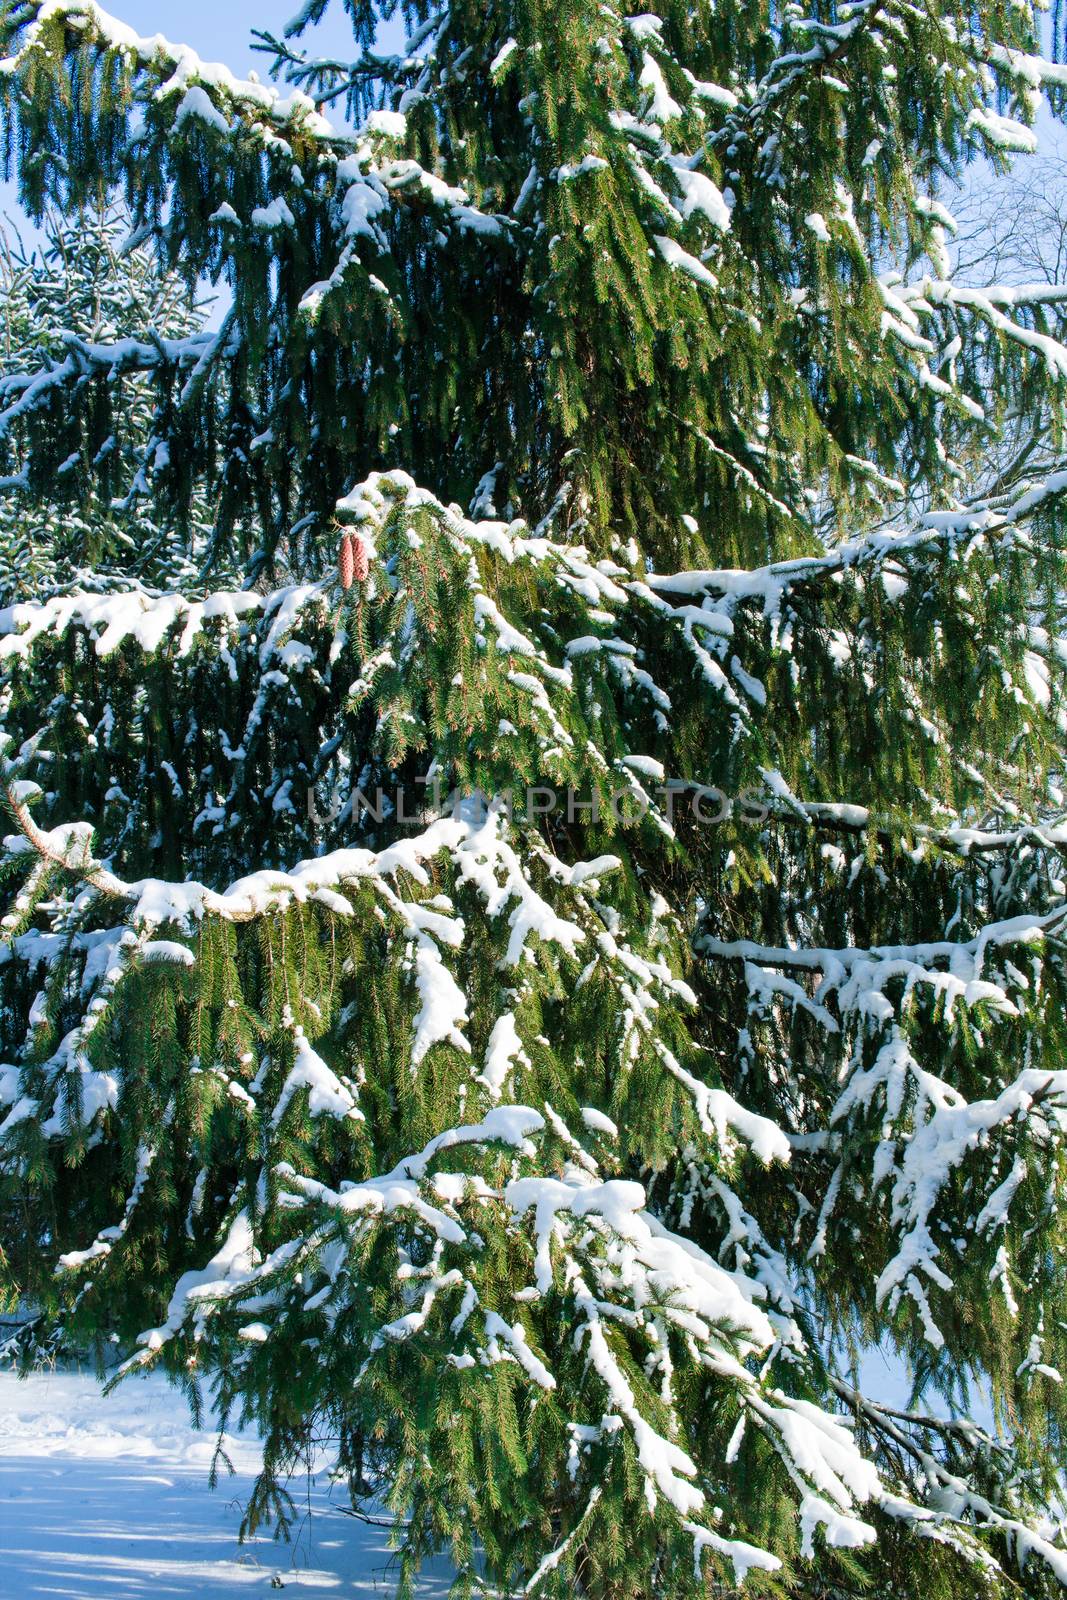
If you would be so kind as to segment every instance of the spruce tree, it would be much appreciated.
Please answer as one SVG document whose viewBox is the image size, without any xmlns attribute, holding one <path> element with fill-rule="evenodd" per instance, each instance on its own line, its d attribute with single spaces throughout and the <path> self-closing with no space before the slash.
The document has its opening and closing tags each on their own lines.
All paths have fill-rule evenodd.
<svg viewBox="0 0 1067 1600">
<path fill-rule="evenodd" d="M 160 522 L 150 483 L 164 459 L 154 438 L 151 388 L 142 377 L 120 386 L 99 383 L 90 359 L 93 351 L 112 350 L 124 338 L 182 339 L 202 329 L 206 317 L 180 276 L 159 274 L 152 251 L 129 245 L 129 229 L 120 207 L 91 204 L 70 219 L 51 211 L 44 217 L 40 245 L 28 250 L 16 233 L 4 236 L 0 248 L 0 399 L 5 418 L 0 428 L 0 598 L 7 601 L 38 596 L 54 585 L 78 580 L 97 585 L 121 574 L 159 584 L 195 581 L 211 518 L 198 493 L 181 514 Z M 39 405 L 53 380 L 67 385 L 78 371 L 94 393 L 70 420 L 71 427 L 52 430 L 45 448 L 24 449 L 21 420 L 26 404 Z"/>
<path fill-rule="evenodd" d="M 285 1476 L 323 1438 L 355 1500 L 378 1496 L 396 1513 L 403 1592 L 430 1551 L 451 1554 L 457 1591 L 636 1600 L 747 1591 L 802 1597 L 1053 1594 L 1067 1579 L 1059 1510 L 1064 1466 L 1065 879 L 1063 565 L 1065 290 L 1054 283 L 988 285 L 953 270 L 951 188 L 975 156 L 1001 170 L 1029 148 L 1042 91 L 1058 110 L 1067 70 L 1044 56 L 1029 5 L 899 0 L 775 7 L 668 0 L 630 16 L 599 0 L 412 0 L 407 48 L 389 56 L 374 42 L 390 4 L 350 0 L 355 61 L 318 61 L 301 43 L 328 3 L 310 0 L 271 49 L 281 89 L 235 76 L 158 37 L 141 39 L 89 0 L 9 0 L 0 13 L 6 147 L 31 213 L 119 190 L 163 270 L 221 285 L 228 308 L 211 338 L 146 336 L 89 349 L 20 403 L 25 449 L 53 463 L 107 386 L 151 385 L 158 516 L 210 499 L 212 560 L 244 567 L 243 585 L 158 593 L 66 590 L 0 617 L 6 857 L 0 1213 L 6 1292 L 34 1309 L 37 1330 L 120 1347 L 124 1379 L 152 1366 L 264 1430 L 266 1464 L 246 1521 L 288 1517 Z M 863 1356 L 878 1347 L 911 1376 L 910 1405 L 886 1404 Z M 1005 448 L 1024 417 L 1042 449 Z"/>
</svg>

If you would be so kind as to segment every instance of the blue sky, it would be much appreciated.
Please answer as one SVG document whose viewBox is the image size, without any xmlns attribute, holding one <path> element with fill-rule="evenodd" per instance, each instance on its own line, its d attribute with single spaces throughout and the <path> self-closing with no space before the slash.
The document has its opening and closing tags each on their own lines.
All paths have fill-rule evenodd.
<svg viewBox="0 0 1067 1600">
<path fill-rule="evenodd" d="M 279 33 L 299 8 L 299 0 L 104 0 L 104 7 L 143 34 L 162 33 L 173 41 L 190 44 L 203 58 L 221 61 L 242 74 L 255 65 L 264 76 L 266 58 L 254 56 L 249 47 L 250 29 L 257 27 Z M 314 36 L 316 49 L 329 54 L 356 54 L 349 20 L 342 9 L 341 0 L 335 0 Z"/>
</svg>

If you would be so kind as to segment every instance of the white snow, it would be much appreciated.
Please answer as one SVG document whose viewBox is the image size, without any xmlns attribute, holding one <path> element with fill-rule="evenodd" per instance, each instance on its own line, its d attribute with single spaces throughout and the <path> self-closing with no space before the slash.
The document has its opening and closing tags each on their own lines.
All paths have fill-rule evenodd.
<svg viewBox="0 0 1067 1600">
<path fill-rule="evenodd" d="M 178 645 L 179 653 L 185 654 L 207 622 L 218 619 L 229 629 L 236 629 L 242 616 L 265 608 L 262 596 L 242 591 L 215 593 L 203 601 L 190 601 L 177 594 L 155 596 L 139 588 L 97 596 L 75 592 L 56 597 L 41 604 L 20 603 L 0 611 L 0 662 L 17 655 L 23 657 L 41 635 L 62 636 L 69 626 L 83 627 L 94 636 L 96 654 L 105 658 L 129 637 L 149 653 L 157 649 L 171 627 L 184 622 Z M 292 591 L 287 590 L 269 598 L 281 610 Z M 319 591 L 299 590 L 301 602 Z"/>
<path fill-rule="evenodd" d="M 489 67 L 490 76 L 495 77 L 497 73 L 501 71 L 518 47 L 517 41 L 510 36 L 493 59 Z"/>
<path fill-rule="evenodd" d="M 644 54 L 639 84 L 651 97 L 646 113 L 650 120 L 657 123 L 663 123 L 682 115 L 682 109 L 670 94 L 663 72 L 658 63 L 647 50 Z"/>
<path fill-rule="evenodd" d="M 105 1398 L 89 1373 L 40 1373 L 20 1381 L 11 1371 L 0 1371 L 0 1563 L 3 1600 L 235 1600 L 237 1595 L 271 1593 L 279 1585 L 294 1592 L 380 1598 L 391 1592 L 395 1563 L 387 1527 L 370 1526 L 344 1514 L 345 1494 L 328 1483 L 323 1464 L 289 1485 L 299 1506 L 293 1544 L 275 1543 L 268 1528 L 243 1546 L 238 1541 L 239 1520 L 261 1462 L 261 1443 L 249 1433 L 229 1434 L 224 1442 L 236 1475 L 222 1473 L 214 1493 L 207 1480 L 218 1434 L 192 1428 L 183 1399 L 158 1375 L 131 1378 Z M 446 1596 L 449 1580 L 444 1562 L 430 1565 L 417 1586 L 420 1600 Z"/>
<path fill-rule="evenodd" d="M 255 227 L 267 231 L 278 228 L 295 226 L 295 218 L 283 197 L 276 197 L 267 206 L 254 208 L 251 214 L 251 221 Z"/>
<path fill-rule="evenodd" d="M 205 91 L 197 84 L 191 84 L 186 91 L 175 118 L 175 128 L 181 127 L 188 119 L 198 119 L 225 135 L 229 132 L 229 125 L 226 119 L 218 110 Z"/>
<path fill-rule="evenodd" d="M 665 235 L 654 235 L 654 242 L 661 255 L 670 267 L 680 270 L 706 287 L 713 288 L 717 287 L 717 281 L 713 274 L 696 258 L 682 248 L 676 241 Z"/>
<path fill-rule="evenodd" d="M 364 1120 L 350 1088 L 342 1082 L 311 1046 L 300 1028 L 295 1029 L 295 1063 L 288 1076 L 272 1116 L 273 1126 L 278 1126 L 294 1096 L 303 1088 L 309 1089 L 309 1113 L 312 1117 L 327 1114 L 337 1119 Z"/>
<path fill-rule="evenodd" d="M 387 109 L 378 109 L 370 113 L 362 126 L 361 131 L 365 133 L 377 133 L 387 137 L 401 139 L 405 136 L 407 128 L 407 119 L 404 113 Z"/>
<path fill-rule="evenodd" d="M 494 1102 L 499 1100 L 516 1064 L 526 1064 L 527 1060 L 516 1026 L 514 1014 L 506 1013 L 497 1019 L 489 1038 L 483 1071 L 478 1081 L 484 1084 Z"/>
<path fill-rule="evenodd" d="M 968 131 L 976 127 L 984 136 L 988 143 L 999 149 L 1033 154 L 1038 149 L 1038 139 L 1033 130 L 1011 118 L 1000 115 L 985 107 L 976 107 L 969 113 L 966 126 Z"/>
<path fill-rule="evenodd" d="M 566 182 L 590 172 L 607 169 L 609 163 L 594 152 L 588 152 L 580 162 L 563 164 L 556 171 L 557 182 Z"/>
<path fill-rule="evenodd" d="M 682 215 L 687 219 L 696 211 L 703 213 L 715 226 L 724 232 L 730 228 L 731 212 L 721 191 L 707 176 L 676 161 L 672 163 L 678 183 L 683 192 Z"/>
</svg>

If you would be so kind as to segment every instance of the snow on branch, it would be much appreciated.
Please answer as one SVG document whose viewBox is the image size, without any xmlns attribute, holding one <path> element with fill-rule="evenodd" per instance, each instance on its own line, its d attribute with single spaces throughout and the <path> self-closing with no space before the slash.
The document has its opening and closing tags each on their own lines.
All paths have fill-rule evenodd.
<svg viewBox="0 0 1067 1600">
<path fill-rule="evenodd" d="M 573 1440 L 570 1476 L 584 1478 L 583 1456 L 597 1443 L 617 1448 L 624 1433 L 632 1440 L 648 1515 L 671 1514 L 682 1521 L 699 1555 L 708 1548 L 732 1561 L 739 1579 L 751 1568 L 777 1570 L 779 1558 L 713 1528 L 701 1466 L 681 1441 L 687 1433 L 670 1393 L 671 1360 L 695 1361 L 714 1383 L 728 1389 L 781 1456 L 797 1491 L 797 1515 L 808 1532 L 821 1523 L 832 1543 L 857 1545 L 874 1537 L 855 1509 L 882 1491 L 877 1475 L 837 1417 L 774 1391 L 764 1392 L 746 1359 L 772 1345 L 776 1332 L 759 1305 L 763 1287 L 742 1272 L 727 1272 L 692 1242 L 672 1232 L 646 1209 L 643 1186 L 571 1170 L 562 1178 L 534 1175 L 552 1124 L 533 1107 L 515 1105 L 490 1111 L 480 1123 L 449 1129 L 388 1173 L 335 1189 L 281 1165 L 282 1204 L 304 1230 L 263 1258 L 254 1250 L 248 1211 L 236 1212 L 222 1246 L 204 1268 L 186 1274 L 175 1287 L 166 1323 L 141 1335 L 141 1350 L 122 1371 L 135 1371 L 154 1361 L 171 1339 L 201 1339 L 211 1318 L 226 1317 L 257 1350 L 281 1339 L 298 1304 L 286 1286 L 300 1270 L 299 1301 L 333 1324 L 356 1288 L 341 1266 L 371 1235 L 390 1228 L 397 1233 L 397 1293 L 402 1310 L 369 1334 L 358 1383 L 369 1386 L 395 1347 L 444 1340 L 444 1361 L 455 1379 L 510 1363 L 561 1412 Z M 486 1241 L 504 1231 L 521 1251 L 533 1281 L 515 1292 L 508 1317 L 485 1303 Z M 400 1223 L 426 1239 L 427 1267 L 413 1270 L 408 1247 L 400 1248 Z M 662 1367 L 667 1427 L 650 1412 L 648 1378 Z M 574 1404 L 587 1385 L 572 1383 L 574 1361 L 586 1365 L 599 1397 Z M 500 1150 L 511 1155 L 512 1177 L 492 1182 L 492 1158 Z M 437 1170 L 437 1158 L 448 1153 L 448 1168 Z M 261 1320 L 241 1327 L 252 1312 Z"/>
<path fill-rule="evenodd" d="M 220 348 L 217 334 L 205 330 L 177 340 L 159 337 L 146 341 L 129 338 L 109 344 L 92 342 L 70 332 L 61 333 L 58 340 L 67 352 L 63 361 L 42 355 L 42 360 L 27 371 L 0 375 L 0 438 L 4 438 L 21 419 L 52 407 L 58 394 L 95 377 L 108 382 L 125 375 L 156 372 L 163 368 L 200 368 Z"/>
<path fill-rule="evenodd" d="M 653 594 L 683 597 L 702 594 L 717 595 L 732 605 L 749 600 L 760 600 L 767 617 L 777 614 L 784 596 L 796 588 L 849 573 L 862 574 L 945 547 L 986 547 L 1022 528 L 1037 511 L 1050 507 L 1067 492 L 1067 471 L 1053 471 L 1004 506 L 992 506 L 980 501 L 948 511 L 931 511 L 918 518 L 912 528 L 873 531 L 829 548 L 824 554 L 792 558 L 749 569 L 697 570 L 666 574 L 650 574 L 644 583 Z"/>
<path fill-rule="evenodd" d="M 83 39 L 122 56 L 133 69 L 151 74 L 160 81 L 155 94 L 159 100 L 208 88 L 216 92 L 238 112 L 255 120 L 265 120 L 282 130 L 298 127 L 303 135 L 331 141 L 341 138 L 327 118 L 316 112 L 314 101 L 300 90 L 288 95 L 252 79 L 239 79 L 223 64 L 203 61 L 190 46 L 172 43 L 161 34 L 144 37 L 91 0 L 20 0 L 11 10 L 9 25 L 20 30 L 17 50 L 0 63 L 0 72 L 10 76 L 23 70 L 36 50 L 45 49 L 46 31 L 60 22 Z"/>
<path fill-rule="evenodd" d="M 938 940 L 915 944 L 857 949 L 775 948 L 744 940 L 729 941 L 702 934 L 697 946 L 708 958 L 743 962 L 756 990 L 771 968 L 791 969 L 821 975 L 813 995 L 818 1004 L 834 995 L 842 1012 L 884 1021 L 892 1012 L 883 992 L 888 984 L 902 979 L 909 991 L 919 984 L 937 991 L 950 1015 L 954 1004 L 990 1006 L 1008 1015 L 1016 1009 L 1006 989 L 983 975 L 988 956 L 1007 947 L 1039 945 L 1067 925 L 1066 902 L 1044 915 L 1021 915 L 985 925 L 977 936 L 967 941 Z"/>
<path fill-rule="evenodd" d="M 252 79 L 239 79 L 222 64 L 203 61 L 188 45 L 172 43 L 160 34 L 142 37 L 91 0 L 19 0 L 7 24 L 17 37 L 17 48 L 0 63 L 0 77 L 13 79 L 30 70 L 37 53 L 48 50 L 54 28 L 65 25 L 76 49 L 93 43 L 101 53 L 117 56 L 142 83 L 142 98 L 167 111 L 176 130 L 193 124 L 203 136 L 229 140 L 241 123 L 259 134 L 265 149 L 286 159 L 277 172 L 289 189 L 298 158 L 315 172 L 323 163 L 336 174 L 343 233 L 350 243 L 334 275 L 340 279 L 359 234 L 372 235 L 370 220 L 386 196 L 426 204 L 459 229 L 499 240 L 508 238 L 509 220 L 481 212 L 462 188 L 448 185 L 413 159 L 397 159 L 394 147 L 405 126 L 402 114 L 373 113 L 355 133 L 336 128 L 301 88 L 286 94 Z M 276 194 L 269 204 L 257 207 L 248 218 L 239 218 L 228 205 L 211 219 L 217 223 L 230 222 L 263 232 L 296 224 L 283 194 Z M 328 285 L 311 287 L 304 299 L 312 304 Z"/>
</svg>

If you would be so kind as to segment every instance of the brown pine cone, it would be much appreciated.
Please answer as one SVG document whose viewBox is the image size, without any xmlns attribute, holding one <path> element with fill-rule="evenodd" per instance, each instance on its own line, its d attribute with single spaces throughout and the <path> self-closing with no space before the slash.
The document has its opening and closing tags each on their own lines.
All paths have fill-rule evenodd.
<svg viewBox="0 0 1067 1600">
<path fill-rule="evenodd" d="M 339 548 L 338 557 L 338 569 L 341 588 L 346 591 L 352 586 L 356 563 L 355 540 L 351 533 L 345 533 L 342 537 Z"/>
<path fill-rule="evenodd" d="M 361 537 L 357 535 L 350 535 L 353 543 L 353 578 L 358 583 L 362 583 L 367 579 L 369 572 L 369 557 L 366 545 Z"/>
</svg>

